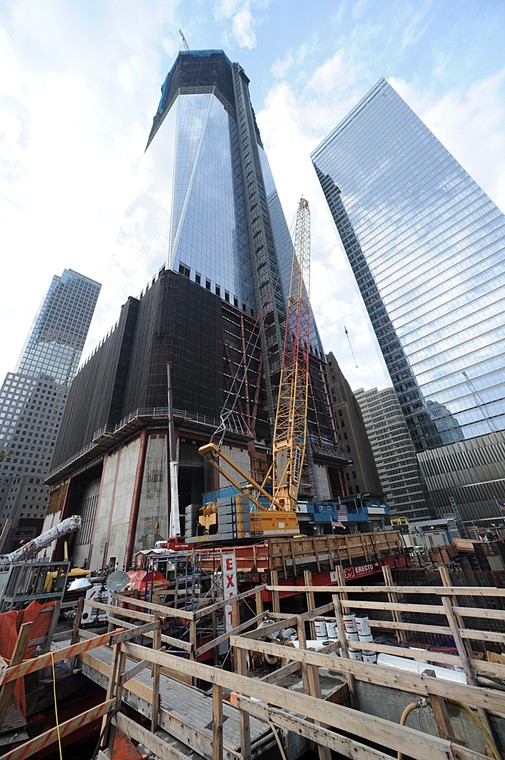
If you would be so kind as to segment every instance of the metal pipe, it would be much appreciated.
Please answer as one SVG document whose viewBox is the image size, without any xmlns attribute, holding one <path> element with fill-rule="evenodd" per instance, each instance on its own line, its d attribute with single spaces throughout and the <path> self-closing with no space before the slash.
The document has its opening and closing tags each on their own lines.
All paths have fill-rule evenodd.
<svg viewBox="0 0 505 760">
<path fill-rule="evenodd" d="M 171 365 L 167 361 L 167 391 L 168 413 L 168 430 L 169 464 L 170 495 L 169 516 L 169 538 L 173 538 L 180 535 L 180 517 L 178 487 L 178 456 L 175 433 L 171 376 Z"/>
</svg>

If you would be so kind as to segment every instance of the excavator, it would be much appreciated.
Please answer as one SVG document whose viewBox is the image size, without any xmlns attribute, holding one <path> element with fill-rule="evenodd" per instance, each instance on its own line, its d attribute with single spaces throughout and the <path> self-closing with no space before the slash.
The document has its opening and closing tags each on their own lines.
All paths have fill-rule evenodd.
<svg viewBox="0 0 505 760">
<path fill-rule="evenodd" d="M 230 483 L 230 487 L 214 493 L 213 498 L 199 509 L 197 536 L 187 540 L 198 543 L 204 541 L 213 542 L 259 539 L 272 536 L 292 536 L 300 533 L 296 509 L 306 448 L 307 428 L 307 407 L 309 383 L 310 314 L 309 295 L 310 253 L 310 214 L 308 201 L 301 197 L 297 210 L 290 284 L 276 413 L 272 446 L 272 464 L 264 480 L 261 484 L 247 473 L 213 441 L 199 448 L 199 452 Z"/>
</svg>

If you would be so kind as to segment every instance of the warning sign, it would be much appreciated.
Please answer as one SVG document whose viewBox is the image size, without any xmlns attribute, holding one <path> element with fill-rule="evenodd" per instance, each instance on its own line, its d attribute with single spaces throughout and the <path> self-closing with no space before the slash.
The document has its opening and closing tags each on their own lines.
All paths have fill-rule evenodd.
<svg viewBox="0 0 505 760">
<path fill-rule="evenodd" d="M 237 583 L 236 562 L 235 552 L 222 553 L 221 563 L 223 578 L 223 589 L 224 599 L 228 599 L 234 596 L 238 593 Z M 232 619 L 232 605 L 225 605 L 225 628 L 227 632 L 233 628 Z"/>
</svg>

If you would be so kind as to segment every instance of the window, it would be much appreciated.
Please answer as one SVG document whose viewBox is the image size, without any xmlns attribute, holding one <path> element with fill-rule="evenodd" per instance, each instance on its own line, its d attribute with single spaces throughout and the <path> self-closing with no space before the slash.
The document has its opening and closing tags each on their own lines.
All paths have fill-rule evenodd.
<svg viewBox="0 0 505 760">
<path fill-rule="evenodd" d="M 215 287 L 215 294 L 218 296 L 220 296 L 221 290 L 220 292 L 220 287 L 221 286 L 217 285 Z"/>
<path fill-rule="evenodd" d="M 179 273 L 189 278 L 190 276 L 190 268 L 185 265 L 186 264 L 180 263 L 179 266 Z"/>
<path fill-rule="evenodd" d="M 195 283 L 199 285 L 201 285 L 201 277 L 200 273 L 195 273 Z"/>
</svg>

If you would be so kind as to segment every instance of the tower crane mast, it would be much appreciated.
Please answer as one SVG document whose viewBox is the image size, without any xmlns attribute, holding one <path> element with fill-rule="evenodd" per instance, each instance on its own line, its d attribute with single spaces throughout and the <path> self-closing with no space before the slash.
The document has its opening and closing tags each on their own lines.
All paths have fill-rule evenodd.
<svg viewBox="0 0 505 760">
<path fill-rule="evenodd" d="M 296 219 L 294 249 L 292 265 L 278 398 L 273 440 L 273 504 L 275 509 L 295 510 L 300 484 L 302 468 L 305 456 L 307 429 L 307 405 L 309 381 L 310 315 L 309 297 L 310 293 L 310 213 L 307 199 L 300 198 Z"/>
<path fill-rule="evenodd" d="M 297 211 L 293 255 L 277 406 L 272 447 L 272 494 L 265 490 L 265 482 L 261 486 L 213 442 L 202 446 L 198 451 L 242 494 L 231 504 L 219 504 L 219 499 L 203 507 L 199 522 L 209 536 L 219 539 L 219 518 L 221 512 L 225 525 L 237 524 L 237 537 L 280 535 L 294 535 L 300 531 L 295 511 L 306 447 L 309 376 L 310 330 L 309 280 L 310 268 L 310 214 L 308 202 L 301 197 Z M 251 507 L 246 521 L 243 513 L 246 501 Z M 230 469 L 238 475 L 239 480 L 230 473 Z M 230 541 L 229 527 L 225 540 Z M 221 458 L 226 462 L 227 469 L 220 462 Z"/>
</svg>

